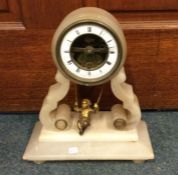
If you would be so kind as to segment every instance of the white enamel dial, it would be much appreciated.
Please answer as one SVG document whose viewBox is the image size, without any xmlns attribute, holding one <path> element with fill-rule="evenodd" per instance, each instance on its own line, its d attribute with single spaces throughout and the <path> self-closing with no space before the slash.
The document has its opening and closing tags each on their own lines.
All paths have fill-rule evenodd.
<svg viewBox="0 0 178 175">
<path fill-rule="evenodd" d="M 86 84 L 90 85 L 90 83 L 95 82 L 98 84 L 108 78 L 117 68 L 117 64 L 121 61 L 119 60 L 120 56 L 118 42 L 114 36 L 114 34 L 104 26 L 96 23 L 81 23 L 72 27 L 67 30 L 61 40 L 57 51 L 60 56 L 60 62 L 62 68 L 64 72 L 68 74 L 69 77 L 75 81 L 79 81 L 80 84 Z"/>
</svg>

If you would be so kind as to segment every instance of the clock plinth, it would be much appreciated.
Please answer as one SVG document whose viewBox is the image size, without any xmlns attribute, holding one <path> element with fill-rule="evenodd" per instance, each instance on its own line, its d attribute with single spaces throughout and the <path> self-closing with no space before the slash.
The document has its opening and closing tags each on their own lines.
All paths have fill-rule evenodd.
<svg viewBox="0 0 178 175">
<path fill-rule="evenodd" d="M 79 136 L 75 129 L 75 128 L 61 133 L 47 130 L 43 128 L 40 122 L 36 123 L 34 130 L 28 145 L 22 159 L 36 162 L 40 162 L 60 160 L 131 160 L 135 162 L 153 159 L 154 156 L 150 140 L 145 122 L 141 121 L 135 129 L 128 131 L 118 131 L 102 127 L 101 125 L 102 130 L 96 132 L 96 130 L 89 130 L 83 136 Z M 104 112 L 107 117 L 111 114 Z M 100 125 L 99 119 L 96 124 Z"/>
<path fill-rule="evenodd" d="M 43 103 L 40 113 L 40 121 L 36 123 L 36 124 L 22 159 L 39 163 L 47 161 L 64 160 L 132 160 L 136 163 L 146 160 L 153 159 L 154 155 L 145 121 L 141 121 L 141 114 L 139 104 L 135 95 L 132 90 L 132 86 L 125 83 L 126 78 L 124 69 L 121 70 L 116 77 L 111 80 L 111 89 L 116 97 L 123 101 L 123 105 L 114 105 L 111 109 L 111 111 L 100 111 L 91 115 L 91 126 L 86 131 L 84 135 L 80 136 L 78 133 L 76 125 L 79 115 L 77 112 L 72 112 L 69 106 L 65 104 L 58 105 L 68 92 L 70 85 L 69 81 L 58 72 L 57 71 L 56 78 L 57 83 L 49 88 L 49 91 Z M 121 129 L 116 128 L 113 122 L 119 119 L 126 121 L 126 126 Z M 56 127 L 56 121 L 65 121 L 67 125 L 63 130 Z"/>
</svg>

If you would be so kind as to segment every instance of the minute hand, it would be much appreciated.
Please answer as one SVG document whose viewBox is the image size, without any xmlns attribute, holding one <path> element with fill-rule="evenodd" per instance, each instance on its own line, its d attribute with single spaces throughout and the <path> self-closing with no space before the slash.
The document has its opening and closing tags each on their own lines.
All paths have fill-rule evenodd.
<svg viewBox="0 0 178 175">
<path fill-rule="evenodd" d="M 91 50 L 92 54 L 93 52 L 106 53 L 108 52 L 108 48 L 92 48 Z M 74 47 L 72 47 L 71 50 L 73 52 L 87 52 L 88 50 L 88 48 Z"/>
</svg>

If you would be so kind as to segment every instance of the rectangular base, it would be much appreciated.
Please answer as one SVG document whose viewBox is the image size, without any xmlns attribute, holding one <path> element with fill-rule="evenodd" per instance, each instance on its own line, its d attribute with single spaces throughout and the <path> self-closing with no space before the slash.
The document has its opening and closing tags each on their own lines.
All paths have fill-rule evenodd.
<svg viewBox="0 0 178 175">
<path fill-rule="evenodd" d="M 40 141 L 40 136 L 42 128 L 41 123 L 37 122 L 34 129 L 31 137 L 24 154 L 23 159 L 37 162 L 40 161 L 64 160 L 134 160 L 132 161 L 153 159 L 154 155 L 146 124 L 144 121 L 141 121 L 138 126 L 137 130 L 138 134 L 139 141 L 111 141 L 111 139 L 106 137 L 104 141 L 99 139 L 91 141 L 84 140 L 86 141 L 74 140 L 69 141 L 63 140 L 55 142 L 56 141 Z M 81 138 L 84 136 L 80 136 Z"/>
</svg>

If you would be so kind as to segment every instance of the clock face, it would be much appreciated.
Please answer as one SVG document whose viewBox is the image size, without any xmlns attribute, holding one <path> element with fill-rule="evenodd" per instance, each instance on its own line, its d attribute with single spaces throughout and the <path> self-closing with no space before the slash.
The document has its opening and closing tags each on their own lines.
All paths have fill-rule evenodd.
<svg viewBox="0 0 178 175">
<path fill-rule="evenodd" d="M 58 62 L 63 72 L 68 75 L 71 79 L 80 84 L 91 85 L 96 84 L 100 84 L 108 80 L 111 75 L 116 71 L 120 62 L 121 54 L 119 49 L 120 47 L 116 38 L 112 32 L 103 25 L 96 23 L 80 23 L 71 27 L 64 33 L 62 38 L 58 42 L 58 46 L 56 51 L 58 56 L 57 57 Z"/>
</svg>

